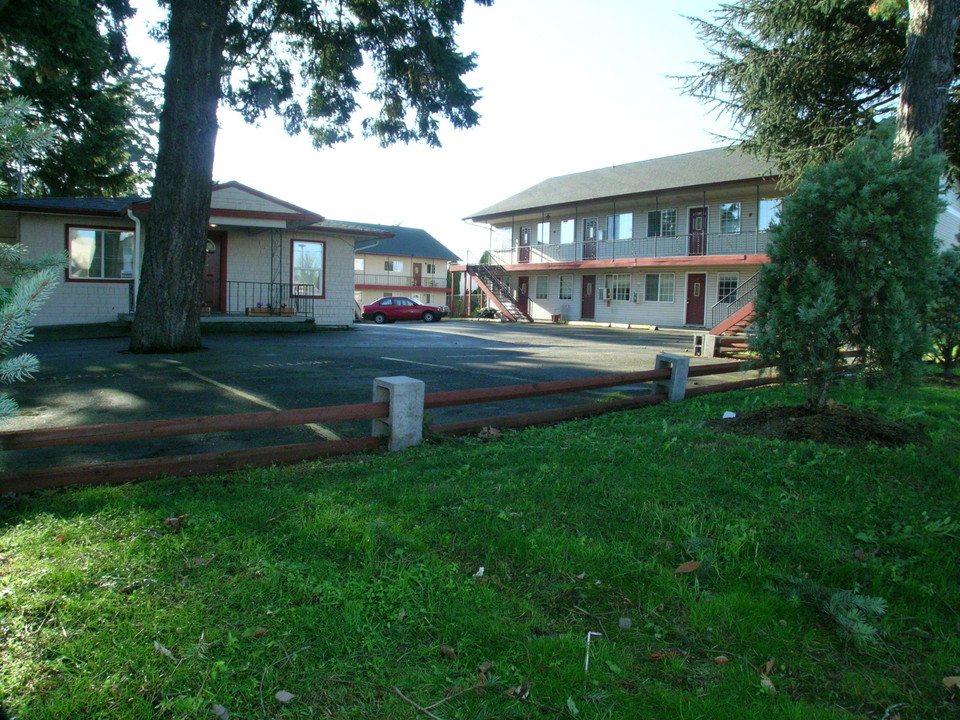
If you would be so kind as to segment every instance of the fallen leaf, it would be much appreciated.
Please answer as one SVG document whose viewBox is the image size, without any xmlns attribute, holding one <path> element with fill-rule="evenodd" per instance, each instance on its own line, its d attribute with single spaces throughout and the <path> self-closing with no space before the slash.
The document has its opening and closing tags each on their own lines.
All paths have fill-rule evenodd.
<svg viewBox="0 0 960 720">
<path fill-rule="evenodd" d="M 181 522 L 190 516 L 185 514 L 179 516 L 167 518 L 161 524 L 170 526 L 174 530 L 179 531 L 181 528 Z"/>
<path fill-rule="evenodd" d="M 943 683 L 945 687 L 950 688 L 960 688 L 960 676 L 949 676 L 943 678 Z"/>
<path fill-rule="evenodd" d="M 215 555 L 208 558 L 195 557 L 190 559 L 191 563 L 198 566 L 206 566 L 210 564 L 215 557 Z"/>
<path fill-rule="evenodd" d="M 445 645 L 440 645 L 440 651 L 441 655 L 445 658 L 452 661 L 456 659 L 457 656 L 455 650 L 451 646 Z"/>
<path fill-rule="evenodd" d="M 484 566 L 479 566 L 478 570 L 474 573 L 472 577 L 477 578 L 484 578 L 485 568 Z"/>
<path fill-rule="evenodd" d="M 632 626 L 632 619 L 628 617 L 621 617 L 618 622 L 618 625 L 621 630 L 629 630 Z"/>
<path fill-rule="evenodd" d="M 761 676 L 767 676 L 771 673 L 774 668 L 776 663 L 775 658 L 770 658 L 763 668 L 758 671 Z"/>
<path fill-rule="evenodd" d="M 861 548 L 859 548 L 854 551 L 853 556 L 855 559 L 861 562 L 866 562 L 867 558 L 865 551 Z"/>
<path fill-rule="evenodd" d="M 484 661 L 478 668 L 478 673 L 487 673 L 493 666 L 493 662 L 489 661 Z"/>
<path fill-rule="evenodd" d="M 585 579 L 586 575 L 586 573 L 585 572 L 575 576 L 575 580 L 581 580 Z"/>
<path fill-rule="evenodd" d="M 666 659 L 682 657 L 687 653 L 677 648 L 670 648 L 668 649 L 656 651 L 650 654 L 650 659 L 653 661 L 661 661 Z"/>
<path fill-rule="evenodd" d="M 695 572 L 701 568 L 702 564 L 700 561 L 690 561 L 682 564 L 675 569 L 675 574 L 687 574 Z"/>
<path fill-rule="evenodd" d="M 62 533 L 57 534 L 55 539 L 60 543 L 64 543 L 66 541 L 66 537 L 65 533 L 60 532 Z"/>
<path fill-rule="evenodd" d="M 114 684 L 110 687 L 109 691 L 113 696 L 117 697 L 121 697 L 121 689 L 118 684 Z"/>
<path fill-rule="evenodd" d="M 253 632 L 253 637 L 259 638 L 265 635 L 268 631 L 268 629 L 263 627 L 259 627 Z"/>
<path fill-rule="evenodd" d="M 212 714 L 216 716 L 220 720 L 229 720 L 230 715 L 226 708 L 221 705 L 214 705 L 212 709 Z"/>
<path fill-rule="evenodd" d="M 566 701 L 566 705 L 568 710 L 571 715 L 575 716 L 579 714 L 579 710 L 572 697 L 568 697 Z"/>
<path fill-rule="evenodd" d="M 765 675 L 761 677 L 760 684 L 768 693 L 772 694 L 776 694 L 777 692 L 776 688 L 772 681 Z"/>
<path fill-rule="evenodd" d="M 286 691 L 279 691 L 275 694 L 275 698 L 282 703 L 287 703 L 296 697 L 296 696 Z"/>
<path fill-rule="evenodd" d="M 154 647 L 155 651 L 163 655 L 176 663 L 177 659 L 171 651 L 163 646 L 158 642 L 154 640 Z"/>
<path fill-rule="evenodd" d="M 729 663 L 729 659 L 726 655 L 721 655 L 714 658 L 713 663 L 721 665 Z"/>
</svg>

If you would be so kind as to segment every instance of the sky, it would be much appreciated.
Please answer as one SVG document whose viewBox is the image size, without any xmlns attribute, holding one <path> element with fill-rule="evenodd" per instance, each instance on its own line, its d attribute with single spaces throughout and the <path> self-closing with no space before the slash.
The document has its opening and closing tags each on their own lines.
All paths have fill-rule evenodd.
<svg viewBox="0 0 960 720">
<path fill-rule="evenodd" d="M 360 137 L 331 149 L 315 150 L 307 136 L 289 137 L 275 118 L 251 127 L 236 113 L 222 107 L 213 179 L 239 182 L 332 219 L 423 228 L 467 262 L 476 262 L 489 245 L 489 232 L 461 219 L 548 178 L 718 146 L 732 133 L 729 119 L 681 92 L 676 76 L 690 75 L 708 55 L 686 16 L 709 17 L 721 0 L 679 0 L 659 2 L 631 0 L 497 0 L 488 8 L 468 2 L 458 38 L 461 51 L 477 53 L 477 67 L 465 80 L 470 87 L 481 89 L 479 125 L 466 131 L 443 125 L 440 149 L 417 143 L 381 148 L 377 141 Z M 142 0 L 129 34 L 130 49 L 161 72 L 165 63 L 163 48 L 148 39 L 145 32 L 159 12 L 150 0 Z"/>
</svg>

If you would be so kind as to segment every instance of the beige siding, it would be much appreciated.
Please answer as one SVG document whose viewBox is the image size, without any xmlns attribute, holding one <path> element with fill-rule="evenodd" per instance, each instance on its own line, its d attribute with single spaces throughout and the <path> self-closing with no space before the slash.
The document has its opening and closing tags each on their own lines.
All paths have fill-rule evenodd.
<svg viewBox="0 0 960 720">
<path fill-rule="evenodd" d="M 222 210 L 236 210 L 246 212 L 281 213 L 290 214 L 295 212 L 288 207 L 238 188 L 229 187 L 214 191 L 211 198 L 211 209 Z"/>
</svg>

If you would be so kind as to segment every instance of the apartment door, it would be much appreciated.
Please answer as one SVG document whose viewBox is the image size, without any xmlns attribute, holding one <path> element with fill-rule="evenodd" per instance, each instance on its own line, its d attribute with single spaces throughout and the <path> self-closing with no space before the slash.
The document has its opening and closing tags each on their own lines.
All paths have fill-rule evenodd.
<svg viewBox="0 0 960 720">
<path fill-rule="evenodd" d="M 227 235 L 225 231 L 209 230 L 204 269 L 204 287 L 203 296 L 204 304 L 210 307 L 212 312 L 223 312 L 225 300 L 224 283 L 226 252 L 226 239 Z"/>
<path fill-rule="evenodd" d="M 706 274 L 702 273 L 692 273 L 687 275 L 686 309 L 685 320 L 685 324 L 690 325 L 702 326 L 704 324 L 705 310 L 705 296 Z"/>
<path fill-rule="evenodd" d="M 583 227 L 583 260 L 591 260 L 596 258 L 598 223 L 598 218 L 590 218 L 584 220 Z"/>
<path fill-rule="evenodd" d="M 532 229 L 530 226 L 520 227 L 519 248 L 519 253 L 518 262 L 523 263 L 530 263 L 530 248 Z"/>
<path fill-rule="evenodd" d="M 529 314 L 529 305 L 528 301 L 529 297 L 529 276 L 518 276 L 517 307 L 522 313 Z"/>
<path fill-rule="evenodd" d="M 706 255 L 706 238 L 708 223 L 708 207 L 690 207 L 688 214 L 688 255 Z"/>
<path fill-rule="evenodd" d="M 422 263 L 416 262 L 412 264 L 412 285 L 419 288 L 422 284 Z"/>
<path fill-rule="evenodd" d="M 594 319 L 595 315 L 596 275 L 586 275 L 582 277 L 581 304 L 580 320 L 590 320 Z"/>
</svg>

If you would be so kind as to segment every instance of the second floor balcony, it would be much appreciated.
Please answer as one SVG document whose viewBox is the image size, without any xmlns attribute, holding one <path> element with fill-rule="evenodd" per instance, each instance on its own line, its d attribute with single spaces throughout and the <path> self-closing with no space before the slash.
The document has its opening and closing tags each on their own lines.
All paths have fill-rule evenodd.
<svg viewBox="0 0 960 720">
<path fill-rule="evenodd" d="M 570 263 L 589 261 L 609 261 L 642 258 L 654 258 L 766 254 L 769 234 L 765 231 L 753 231 L 744 233 L 700 234 L 634 238 L 614 240 L 583 241 L 570 243 L 517 245 L 492 250 L 493 259 L 499 265 Z"/>
<path fill-rule="evenodd" d="M 448 285 L 446 276 L 410 275 L 402 273 L 375 273 L 355 272 L 355 286 L 371 286 L 383 288 L 434 288 L 440 290 L 446 290 Z"/>
</svg>

